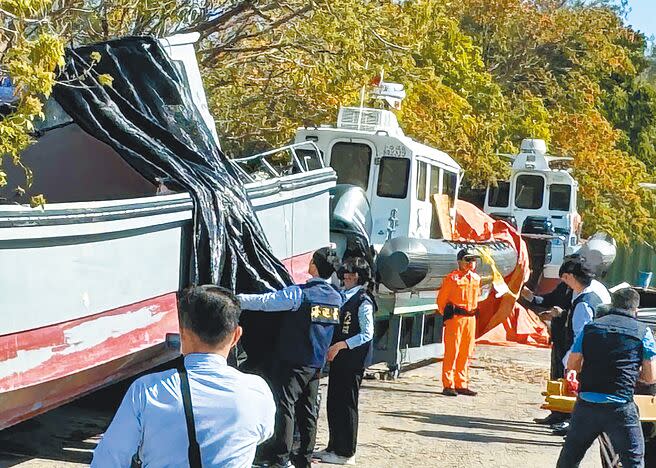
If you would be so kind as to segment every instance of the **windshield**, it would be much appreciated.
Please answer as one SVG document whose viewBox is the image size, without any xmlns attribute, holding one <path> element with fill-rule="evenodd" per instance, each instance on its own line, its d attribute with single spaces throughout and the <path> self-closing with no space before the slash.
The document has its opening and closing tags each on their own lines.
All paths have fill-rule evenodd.
<svg viewBox="0 0 656 468">
<path fill-rule="evenodd" d="M 450 203 L 453 208 L 455 202 L 456 191 L 458 178 L 457 174 L 448 171 L 444 171 L 443 189 L 443 193 L 449 196 Z"/>
<path fill-rule="evenodd" d="M 571 186 L 567 184 L 550 184 L 549 208 L 550 210 L 563 211 L 569 211 L 570 207 L 571 191 Z"/>
<path fill-rule="evenodd" d="M 508 207 L 509 202 L 510 190 L 510 183 L 506 181 L 502 181 L 497 183 L 497 187 L 490 186 L 488 194 L 488 205 L 491 207 L 498 207 L 503 208 Z"/>
<path fill-rule="evenodd" d="M 519 208 L 530 209 L 538 209 L 542 207 L 543 201 L 544 183 L 544 178 L 540 176 L 530 175 L 521 175 L 517 177 L 515 200 L 515 206 Z"/>
<path fill-rule="evenodd" d="M 416 196 L 417 200 L 421 201 L 425 201 L 426 197 L 427 175 L 427 171 L 428 167 L 427 163 L 423 162 L 418 162 L 417 169 L 417 191 Z"/>
<path fill-rule="evenodd" d="M 367 191 L 372 152 L 371 148 L 367 145 L 363 144 L 342 142 L 334 145 L 331 152 L 331 160 L 330 164 L 336 172 L 338 177 L 337 183 L 355 185 Z"/>
</svg>

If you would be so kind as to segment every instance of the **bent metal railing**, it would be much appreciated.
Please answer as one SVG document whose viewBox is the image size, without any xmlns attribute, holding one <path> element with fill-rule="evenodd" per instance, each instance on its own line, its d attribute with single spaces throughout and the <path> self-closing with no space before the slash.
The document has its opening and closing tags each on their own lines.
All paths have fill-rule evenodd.
<svg viewBox="0 0 656 468">
<path fill-rule="evenodd" d="M 234 168 L 245 183 L 250 183 L 273 178 L 278 178 L 294 174 L 325 168 L 321 152 L 314 141 L 306 141 L 285 146 L 251 156 L 230 160 Z"/>
</svg>

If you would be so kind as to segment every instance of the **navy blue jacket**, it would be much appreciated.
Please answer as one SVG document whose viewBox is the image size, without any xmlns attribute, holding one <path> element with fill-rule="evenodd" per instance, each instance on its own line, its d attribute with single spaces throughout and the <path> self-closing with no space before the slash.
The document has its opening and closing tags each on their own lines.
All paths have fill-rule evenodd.
<svg viewBox="0 0 656 468">
<path fill-rule="evenodd" d="M 628 401 L 632 400 L 636 383 L 639 375 L 644 353 L 643 346 L 643 340 L 647 331 L 646 325 L 635 319 L 630 312 L 613 308 L 610 313 L 586 325 L 583 331 L 582 351 L 583 357 L 583 366 L 580 378 L 581 385 L 580 392 L 592 392 L 613 395 Z"/>
</svg>

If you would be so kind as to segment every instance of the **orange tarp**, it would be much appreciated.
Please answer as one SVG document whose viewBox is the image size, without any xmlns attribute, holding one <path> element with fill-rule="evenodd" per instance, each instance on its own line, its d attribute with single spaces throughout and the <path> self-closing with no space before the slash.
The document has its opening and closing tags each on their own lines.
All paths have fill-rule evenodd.
<svg viewBox="0 0 656 468">
<path fill-rule="evenodd" d="M 531 311 L 516 303 L 516 298 L 509 294 L 497 299 L 492 291 L 488 298 L 479 304 L 479 315 L 477 319 L 477 342 L 504 345 L 514 343 L 519 343 L 537 346 L 549 346 L 549 337 L 546 325 Z M 505 278 L 506 284 L 513 293 L 518 295 L 523 285 L 528 279 L 530 274 L 529 257 L 526 244 L 516 230 L 504 221 L 495 220 L 470 203 L 459 200 L 457 202 L 456 229 L 455 238 L 462 240 L 489 241 L 494 239 L 512 243 L 518 253 L 517 268 Z"/>
</svg>

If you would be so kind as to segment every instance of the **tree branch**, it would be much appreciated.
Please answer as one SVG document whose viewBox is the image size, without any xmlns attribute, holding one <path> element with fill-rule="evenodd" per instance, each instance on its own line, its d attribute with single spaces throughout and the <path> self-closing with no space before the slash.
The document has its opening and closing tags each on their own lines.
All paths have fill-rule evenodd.
<svg viewBox="0 0 656 468">
<path fill-rule="evenodd" d="M 231 46 L 240 41 L 255 38 L 263 35 L 288 22 L 297 17 L 309 12 L 312 8 L 312 4 L 310 3 L 301 8 L 294 11 L 288 15 L 284 16 L 273 22 L 266 27 L 257 32 L 234 36 L 234 37 L 224 44 L 216 46 L 212 51 L 208 51 L 209 57 L 203 60 L 203 65 L 208 65 L 213 64 L 221 53 Z"/>
<path fill-rule="evenodd" d="M 244 0 L 232 9 L 228 10 L 212 19 L 190 27 L 181 29 L 179 32 L 181 33 L 196 32 L 200 33 L 203 37 L 207 37 L 212 32 L 213 32 L 233 18 L 246 11 L 253 8 L 253 0 Z"/>
</svg>

